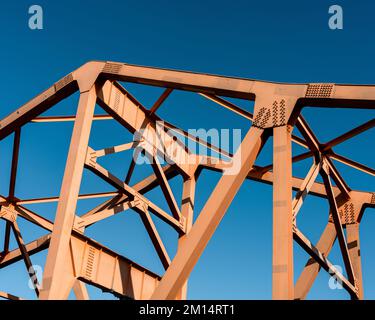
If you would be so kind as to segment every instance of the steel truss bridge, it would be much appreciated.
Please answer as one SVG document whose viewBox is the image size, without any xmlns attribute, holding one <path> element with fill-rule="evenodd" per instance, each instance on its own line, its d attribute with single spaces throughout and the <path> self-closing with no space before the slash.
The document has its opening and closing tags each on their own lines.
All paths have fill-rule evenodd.
<svg viewBox="0 0 375 320">
<path fill-rule="evenodd" d="M 1 195 L 0 219 L 5 220 L 4 247 L 0 255 L 1 269 L 23 260 L 34 284 L 36 296 L 40 299 L 67 299 L 72 289 L 78 299 L 88 299 L 87 285 L 92 285 L 120 298 L 145 299 L 186 299 L 188 277 L 245 179 L 273 185 L 273 242 L 272 299 L 304 299 L 321 269 L 334 274 L 353 299 L 363 299 L 359 230 L 361 219 L 366 208 L 375 207 L 375 193 L 370 190 L 362 191 L 352 190 L 340 174 L 332 159 L 373 176 L 374 169 L 340 155 L 333 151 L 334 147 L 374 127 L 374 118 L 330 141 L 320 142 L 301 113 L 304 107 L 375 109 L 375 86 L 324 83 L 294 84 L 268 82 L 146 67 L 113 62 L 92 61 L 70 73 L 43 92 L 0 121 L 0 141 L 13 134 L 14 139 L 8 195 Z M 73 120 L 74 124 L 60 194 L 54 198 L 20 199 L 15 195 L 21 128 L 29 122 L 56 122 Z M 175 89 L 203 96 L 252 123 L 236 152 L 231 154 L 164 121 L 164 135 L 157 135 L 157 122 L 161 120 L 156 111 Z M 164 275 L 159 275 L 126 258 L 85 235 L 85 228 L 128 209 L 132 209 L 140 216 L 165 270 Z M 297 228 L 296 219 L 307 194 L 326 199 L 330 207 L 326 227 L 315 245 Z M 133 157 L 125 179 L 116 176 L 100 164 L 100 158 L 137 147 L 150 159 L 154 174 L 130 186 L 130 180 L 137 161 Z M 94 120 L 113 119 L 135 136 L 141 135 L 140 139 L 99 150 L 89 147 L 90 130 Z M 200 213 L 194 211 L 195 185 L 202 169 L 212 170 L 223 173 Z M 118 82 L 143 84 L 166 88 L 151 108 L 146 108 Z M 81 178 L 85 168 L 111 185 L 116 191 L 80 195 Z M 175 230 L 178 236 L 178 249 L 174 257 L 170 257 L 152 219 L 153 214 Z M 79 92 L 77 114 L 70 116 L 42 116 L 43 113 L 67 97 Z M 226 157 L 220 160 L 194 153 L 170 133 L 178 129 L 186 137 Z M 293 282 L 293 241 L 297 242 L 310 256 L 297 282 Z M 24 242 L 18 223 L 19 218 L 48 231 L 47 235 L 28 243 Z M 40 214 L 27 209 L 25 205 L 58 201 L 55 219 L 51 221 Z M 261 167 L 254 164 L 267 139 L 273 135 L 273 164 Z M 43 286 L 39 285 L 31 259 L 33 255 L 43 250 L 48 250 L 42 281 Z M 110 197 L 107 201 L 82 215 L 76 214 L 77 200 Z M 337 238 L 342 256 L 346 275 L 340 272 L 327 258 Z M 169 207 L 168 213 L 147 198 L 145 193 L 159 186 Z M 311 157 L 312 166 L 305 178 L 292 176 L 292 164 Z M 179 175 L 183 178 L 182 199 L 176 199 L 168 180 Z M 235 105 L 230 98 L 254 101 L 253 113 Z M 306 149 L 304 153 L 292 157 L 293 142 Z M 19 247 L 11 250 L 8 243 L 12 232 Z M 94 110 L 97 104 L 109 115 L 95 115 Z M 19 299 L 15 295 L 1 291 L 1 297 L 9 299 Z M 235 174 L 230 174 L 229 169 L 234 163 L 241 164 Z M 168 158 L 169 165 L 161 166 L 160 157 Z M 302 136 L 293 135 L 293 127 L 298 130 Z M 369 141 L 369 148 L 374 148 L 374 141 Z M 320 174 L 323 183 L 316 180 Z M 193 214 L 198 216 L 193 224 Z M 141 136 L 146 128 L 147 136 Z"/>
</svg>

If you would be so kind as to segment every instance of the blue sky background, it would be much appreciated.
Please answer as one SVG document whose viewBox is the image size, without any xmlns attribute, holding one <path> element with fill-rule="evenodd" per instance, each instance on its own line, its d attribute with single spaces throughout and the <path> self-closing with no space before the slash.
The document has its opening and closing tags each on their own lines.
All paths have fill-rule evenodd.
<svg viewBox="0 0 375 320">
<path fill-rule="evenodd" d="M 0 118 L 4 117 L 65 75 L 89 60 L 110 60 L 150 66 L 285 82 L 328 82 L 366 84 L 374 84 L 374 55 L 375 5 L 373 1 L 194 1 L 71 1 L 18 1 L 2 1 L 0 12 L 0 61 L 2 73 L 0 80 Z M 270 299 L 272 282 L 272 187 L 249 181 L 244 184 L 191 275 L 188 298 L 193 299 Z M 55 124 L 28 124 L 22 130 L 21 152 L 16 193 L 19 198 L 28 198 L 58 195 L 72 128 L 70 123 Z M 87 234 L 133 260 L 159 273 L 162 268 L 137 214 L 127 211 L 87 229 Z M 240 128 L 246 131 L 250 124 L 200 97 L 182 92 L 174 92 L 157 114 L 184 128 Z M 374 117 L 374 111 L 307 108 L 303 113 L 321 141 L 326 141 Z M 366 299 L 374 299 L 375 267 L 374 238 L 375 218 L 373 209 L 367 209 L 361 227 L 361 248 Z M 325 200 L 307 197 L 298 219 L 299 228 L 316 244 L 327 220 L 328 206 Z M 112 121 L 101 121 L 94 124 L 89 145 L 97 149 L 130 141 L 131 135 Z M 374 129 L 336 148 L 337 152 L 374 167 Z M 28 288 L 23 261 L 0 271 L 0 289 L 30 299 L 34 298 L 34 292 Z M 312 299 L 346 299 L 349 295 L 343 290 L 329 290 L 328 275 L 322 270 L 308 297 Z M 12 135 L 0 143 L 0 194 L 7 195 L 12 141 Z M 374 178 L 337 163 L 338 168 L 353 189 L 375 191 Z M 196 214 L 200 211 L 219 177 L 217 173 L 203 172 L 197 185 Z M 124 84 L 146 107 L 150 107 L 162 91 L 158 88 Z M 103 159 L 102 164 L 120 177 L 124 176 L 131 154 L 123 153 Z M 44 30 L 29 30 L 28 25 L 28 7 L 37 3 L 44 8 Z M 344 29 L 333 31 L 328 28 L 328 7 L 337 3 L 344 8 Z M 92 192 L 113 189 L 86 171 L 80 192 Z M 175 252 L 176 234 L 166 226 L 154 219 L 171 256 Z M 73 114 L 78 98 L 75 94 L 45 114 Z M 26 243 L 45 233 L 20 219 L 19 223 Z M 295 279 L 303 268 L 307 255 L 295 244 Z M 28 206 L 53 220 L 56 204 Z M 97 201 L 80 201 L 77 211 L 80 215 L 105 199 Z M 308 159 L 293 167 L 296 176 L 307 174 L 310 163 Z M 267 164 L 273 159 L 267 144 L 257 164 Z M 132 183 L 151 173 L 151 169 L 144 166 L 136 171 Z M 336 244 L 329 258 L 333 263 L 342 265 L 339 249 Z M 163 208 L 167 208 L 159 192 L 155 190 L 148 196 Z M 181 195 L 181 178 L 171 181 L 177 198 Z M 32 256 L 33 264 L 44 265 L 45 252 Z M 99 289 L 89 288 L 91 298 L 101 298 Z M 252 104 L 246 101 L 235 102 L 252 112 Z M 294 145 L 293 153 L 304 151 Z M 0 232 L 5 230 L 1 221 Z"/>
</svg>

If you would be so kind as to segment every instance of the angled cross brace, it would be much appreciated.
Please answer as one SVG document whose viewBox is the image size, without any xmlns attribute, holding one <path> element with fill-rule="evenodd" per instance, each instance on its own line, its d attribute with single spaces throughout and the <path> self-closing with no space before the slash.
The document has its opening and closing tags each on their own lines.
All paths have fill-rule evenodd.
<svg viewBox="0 0 375 320">
<path fill-rule="evenodd" d="M 273 176 L 273 172 L 264 172 L 263 167 L 253 166 L 253 167 L 248 174 L 247 179 L 267 184 L 272 185 L 274 180 Z M 323 198 L 327 198 L 325 189 L 324 184 L 318 182 L 314 182 L 311 186 L 309 193 L 311 195 Z M 215 163 L 213 164 L 206 162 L 200 167 L 211 170 L 223 172 L 223 166 L 227 166 L 228 163 L 226 161 L 223 165 Z M 297 177 L 292 176 L 292 189 L 298 192 L 301 190 L 304 180 L 304 179 Z M 335 195 L 339 195 L 340 191 L 337 187 L 333 187 Z"/>
<path fill-rule="evenodd" d="M 37 296 L 39 296 L 39 285 L 37 277 L 32 263 L 28 253 L 25 246 L 19 227 L 15 219 L 11 224 L 18 245 L 23 257 L 23 259 L 31 280 L 33 283 L 34 289 L 36 293 Z"/>
<path fill-rule="evenodd" d="M 302 116 L 303 115 L 299 115 L 298 120 L 297 118 L 296 126 L 303 136 L 312 152 L 318 152 L 320 148 L 320 144 L 315 135 L 311 129 L 308 125 L 306 121 Z"/>
<path fill-rule="evenodd" d="M 336 201 L 340 201 L 340 206 L 339 210 L 341 218 L 346 220 L 342 222 L 346 228 L 347 240 L 347 245 L 353 266 L 353 270 L 355 277 L 355 283 L 358 290 L 358 298 L 363 300 L 363 289 L 361 263 L 359 236 L 359 224 L 362 214 L 367 202 L 371 200 L 371 194 L 366 195 L 365 193 L 355 192 L 351 192 L 351 199 L 347 200 L 343 199 L 340 195 L 336 196 Z M 313 258 L 309 259 L 298 280 L 295 287 L 296 291 L 296 299 L 305 299 L 320 269 L 319 265 Z M 332 217 L 331 217 L 317 245 L 317 249 L 326 257 L 328 256 L 335 241 L 337 236 L 336 229 Z M 351 217 L 347 216 L 348 208 L 353 211 Z"/>
<path fill-rule="evenodd" d="M 9 187 L 9 199 L 14 200 L 16 182 L 17 170 L 18 164 L 19 152 L 21 133 L 21 129 L 17 129 L 14 134 L 13 150 L 12 161 L 11 173 Z"/>
<path fill-rule="evenodd" d="M 69 255 L 69 247 L 70 237 L 74 221 L 74 216 L 85 159 L 85 154 L 89 139 L 92 119 L 96 102 L 96 87 L 94 86 L 88 91 L 81 93 L 76 119 L 74 127 L 65 171 L 61 189 L 51 241 L 44 272 L 43 279 L 43 288 L 40 293 L 40 299 L 61 299 L 66 291 L 67 281 L 64 261 Z"/>
<path fill-rule="evenodd" d="M 241 165 L 237 174 L 227 175 L 225 173 L 219 181 L 192 228 L 186 236 L 184 241 L 151 298 L 156 300 L 163 299 L 173 299 L 177 297 L 178 292 L 186 281 L 189 275 L 228 208 L 231 201 L 239 189 L 247 174 L 250 170 L 262 146 L 262 138 L 263 130 L 252 126 L 244 139 L 238 152 L 233 156 L 233 163 L 240 163 Z"/>
<path fill-rule="evenodd" d="M 320 164 L 318 164 L 314 163 L 311 168 L 303 182 L 294 200 L 293 199 L 292 207 L 294 219 L 295 219 L 302 205 L 305 198 L 310 191 L 319 173 L 320 169 Z"/>
<path fill-rule="evenodd" d="M 139 140 L 143 140 L 143 144 L 152 146 L 156 148 L 159 155 L 168 160 L 168 163 L 175 163 L 182 173 L 188 176 L 189 172 L 189 159 L 191 156 L 184 145 L 174 140 L 172 135 L 166 132 L 164 128 L 155 128 L 155 123 L 158 119 L 155 114 L 152 121 L 148 116 L 148 110 L 144 107 L 121 86 L 110 81 L 106 81 L 98 93 L 98 104 L 119 122 L 133 133 L 136 132 L 139 137 Z M 165 147 L 170 147 L 174 152 L 165 152 Z M 162 136 L 156 131 L 161 130 Z"/>
<path fill-rule="evenodd" d="M 116 192 L 114 196 L 110 199 L 99 205 L 93 209 L 84 214 L 82 217 L 85 217 L 92 214 L 95 214 L 105 209 L 110 209 L 114 206 L 122 203 L 129 200 L 129 196 Z M 132 186 L 132 189 L 140 194 L 146 193 L 152 190 L 156 187 L 159 186 L 159 182 L 155 174 L 153 174 Z M 177 175 L 177 171 L 174 166 L 166 165 L 163 169 L 165 175 L 166 175 L 167 179 L 171 179 Z M 125 184 L 129 184 L 126 181 Z"/>
<path fill-rule="evenodd" d="M 154 171 L 156 176 L 160 182 L 160 184 L 162 191 L 174 217 L 178 220 L 181 220 L 181 213 L 169 184 L 167 179 L 157 157 L 157 156 L 154 155 L 151 160 L 151 165 Z"/>
<path fill-rule="evenodd" d="M 338 211 L 336 200 L 332 190 L 332 187 L 329 174 L 331 171 L 324 161 L 321 173 L 325 185 L 332 216 L 336 228 L 337 236 L 343 258 L 348 278 L 351 284 L 355 286 L 355 278 L 353 268 L 348 250 L 347 244 L 343 230 L 339 212 Z"/>
<path fill-rule="evenodd" d="M 347 185 L 343 178 L 341 176 L 336 168 L 332 162 L 329 158 L 330 157 L 325 157 L 324 160 L 324 166 L 328 168 L 325 170 L 329 170 L 329 174 L 335 182 L 337 186 L 346 198 L 349 198 L 350 189 Z"/>
<path fill-rule="evenodd" d="M 330 141 L 324 144 L 323 151 L 326 151 L 337 145 L 342 143 L 354 137 L 359 134 L 364 132 L 374 127 L 375 127 L 375 119 L 372 119 L 361 125 Z"/>
<path fill-rule="evenodd" d="M 317 276 L 320 270 L 321 266 L 314 258 L 310 258 L 307 262 L 304 268 L 295 285 L 295 299 L 302 300 L 300 299 L 305 299 Z M 320 252 L 322 257 L 327 257 L 335 241 L 337 236 L 335 227 L 333 222 L 328 222 L 326 227 L 323 232 L 316 246 L 316 250 Z M 307 242 L 308 247 L 313 248 Z"/>
<path fill-rule="evenodd" d="M 360 270 L 360 259 L 359 262 L 359 270 L 356 270 L 354 278 L 354 271 L 350 261 L 351 256 L 358 257 L 354 252 L 349 257 L 348 248 L 343 234 L 341 218 L 337 208 L 336 198 L 333 194 L 332 187 L 327 171 L 329 167 L 325 163 L 325 159 L 323 159 L 323 165 L 321 169 L 321 174 L 323 178 L 325 185 L 328 199 L 330 204 L 332 216 L 334 222 L 328 222 L 327 226 L 322 235 L 315 249 L 319 251 L 323 257 L 327 257 L 329 253 L 338 234 L 339 234 L 340 247 L 342 252 L 344 261 L 346 268 L 351 268 L 347 272 L 349 276 L 349 281 L 355 288 L 357 285 L 356 279 L 357 275 L 361 277 Z M 304 299 L 312 285 L 319 271 L 320 267 L 317 260 L 310 259 L 307 263 L 303 271 L 296 284 L 296 299 Z M 352 298 L 362 298 L 363 294 L 356 291 L 354 296 L 352 291 L 351 293 Z M 303 242 L 299 237 L 299 243 Z M 353 241 L 359 246 L 359 242 Z M 306 247 L 306 243 L 301 246 Z M 344 204 L 348 203 L 347 199 Z"/>
<path fill-rule="evenodd" d="M 140 152 L 140 148 L 138 148 L 134 150 L 134 153 L 130 163 L 129 166 L 124 182 L 129 185 L 130 181 L 136 165 L 136 161 Z"/>
<path fill-rule="evenodd" d="M 11 227 L 11 223 L 8 221 L 6 221 L 5 229 L 5 233 L 4 244 L 3 252 L 6 253 L 9 251 L 10 235 Z"/>
<path fill-rule="evenodd" d="M 311 151 L 315 153 L 315 156 L 320 162 L 322 146 L 307 123 L 300 114 L 297 120 L 296 126 L 304 137 L 307 142 L 309 146 Z M 325 160 L 326 165 L 330 167 L 330 171 L 332 176 L 338 187 L 345 197 L 349 198 L 350 189 L 346 183 L 342 178 L 333 163 L 327 157 Z"/>
<path fill-rule="evenodd" d="M 154 223 L 147 209 L 147 207 L 144 207 L 142 211 L 140 211 L 140 216 L 145 227 L 150 237 L 159 257 L 162 263 L 164 268 L 166 269 L 170 266 L 171 260 L 165 247 L 162 241 Z"/>
<path fill-rule="evenodd" d="M 137 197 L 141 201 L 147 205 L 149 210 L 151 211 L 161 219 L 170 225 L 174 228 L 179 232 L 183 232 L 183 226 L 181 222 L 171 216 L 159 207 L 147 199 L 138 192 L 113 175 L 100 165 L 96 161 L 95 157 L 93 157 L 94 152 L 90 147 L 88 150 L 88 157 L 84 165 L 91 171 L 112 185 L 117 188 L 128 197 L 132 198 Z"/>
<path fill-rule="evenodd" d="M 96 157 L 102 157 L 107 155 L 121 152 L 134 148 L 138 145 L 138 142 L 131 142 L 129 143 L 128 143 L 111 147 L 102 149 L 100 150 L 96 150 Z"/>
<path fill-rule="evenodd" d="M 48 235 L 43 236 L 27 244 L 25 244 L 25 248 L 29 256 L 33 255 L 46 249 L 49 247 L 51 237 L 49 233 Z M 7 252 L 0 260 L 0 269 L 4 268 L 10 265 L 23 259 L 22 252 L 20 248 Z"/>
<path fill-rule="evenodd" d="M 0 291 L 0 297 L 8 300 L 24 300 L 19 297 L 6 292 Z"/>
<path fill-rule="evenodd" d="M 353 299 L 357 299 L 358 295 L 356 287 L 337 270 L 317 248 L 313 246 L 309 240 L 296 228 L 294 228 L 293 233 L 294 239 L 309 255 L 313 257 L 316 262 L 318 262 L 321 267 L 331 274 L 334 274 L 337 278 L 342 284 L 343 286 L 349 293 Z"/>
<path fill-rule="evenodd" d="M 361 171 L 370 175 L 375 176 L 375 169 L 369 167 L 357 162 L 337 154 L 331 151 L 329 154 L 327 154 L 330 159 L 333 159 L 340 162 L 345 164 L 353 168 Z"/>
<path fill-rule="evenodd" d="M 82 218 L 78 223 L 80 227 L 87 227 L 97 222 L 112 216 L 116 214 L 127 210 L 135 206 L 136 205 L 134 201 L 129 201 L 114 206 L 108 209 L 104 209 L 94 214 L 89 215 Z"/>
<path fill-rule="evenodd" d="M 172 92 L 173 90 L 174 89 L 167 88 L 158 99 L 150 109 L 150 115 L 156 112 L 159 108 Z"/>
<path fill-rule="evenodd" d="M 184 231 L 183 223 L 175 219 L 170 216 L 160 208 L 137 192 L 132 188 L 111 174 L 96 162 L 96 158 L 92 155 L 96 153 L 89 147 L 86 163 L 87 168 L 88 168 L 97 175 L 117 188 L 126 195 L 134 200 L 135 203 L 132 209 L 139 213 L 153 244 L 164 267 L 167 269 L 170 263 L 170 259 L 158 232 L 148 211 L 150 210 L 162 219 L 170 224 L 180 232 Z"/>
</svg>

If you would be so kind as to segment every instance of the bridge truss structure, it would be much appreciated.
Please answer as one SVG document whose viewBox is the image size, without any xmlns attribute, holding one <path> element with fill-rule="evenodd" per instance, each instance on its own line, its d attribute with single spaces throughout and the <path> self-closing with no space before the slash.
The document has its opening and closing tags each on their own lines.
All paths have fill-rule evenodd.
<svg viewBox="0 0 375 320">
<path fill-rule="evenodd" d="M 333 151 L 334 147 L 374 127 L 375 117 L 328 142 L 320 142 L 301 113 L 304 107 L 375 109 L 375 86 L 322 83 L 299 84 L 277 83 L 139 66 L 121 63 L 92 61 L 87 63 L 55 83 L 49 88 L 0 121 L 0 141 L 13 134 L 14 138 L 8 195 L 1 195 L 0 219 L 5 220 L 4 247 L 0 255 L 0 269 L 9 267 L 15 262 L 23 260 L 34 285 L 36 296 L 40 299 L 67 299 L 72 289 L 78 299 L 88 299 L 87 285 L 92 285 L 120 298 L 143 299 L 186 299 L 188 278 L 190 274 L 245 179 L 273 185 L 273 220 L 272 299 L 304 299 L 321 269 L 335 275 L 353 299 L 363 299 L 359 230 L 361 219 L 366 208 L 375 207 L 375 192 L 352 190 L 340 174 L 333 159 L 374 177 L 374 169 L 340 155 Z M 31 122 L 53 122 L 73 120 L 74 124 L 60 194 L 53 198 L 19 199 L 15 193 L 22 126 Z M 248 120 L 251 125 L 237 150 L 231 154 L 208 142 L 197 138 L 165 121 L 161 130 L 157 123 L 162 120 L 157 114 L 158 109 L 173 91 L 178 90 L 198 94 Z M 139 214 L 165 270 L 163 275 L 156 274 L 85 235 L 86 228 L 129 208 Z M 313 244 L 297 227 L 297 216 L 307 194 L 328 200 L 330 209 L 326 226 L 317 244 Z M 130 186 L 130 179 L 137 164 L 134 155 L 125 180 L 116 176 L 100 164 L 100 158 L 130 149 L 136 150 L 149 158 L 154 174 Z M 90 131 L 93 121 L 113 119 L 135 136 L 133 140 L 124 144 L 96 150 L 89 146 Z M 195 185 L 202 169 L 221 171 L 221 177 L 201 211 L 194 212 Z M 166 88 L 151 108 L 146 108 L 122 86 L 120 81 Z M 83 170 L 89 170 L 112 186 L 116 191 L 91 194 L 79 194 Z M 177 251 L 174 257 L 170 257 L 152 219 L 152 214 L 175 230 L 178 237 Z M 44 112 L 76 92 L 80 93 L 77 114 L 70 116 L 42 116 Z M 226 157 L 220 160 L 194 153 L 179 139 L 172 134 L 173 130 L 178 130 L 186 137 Z M 294 284 L 293 261 L 293 244 L 295 240 L 310 256 L 298 280 Z M 47 235 L 28 243 L 24 242 L 18 222 L 20 218 L 48 231 Z M 54 222 L 28 209 L 25 205 L 53 201 L 58 202 Z M 255 160 L 269 137 L 273 137 L 273 163 L 267 166 L 255 166 Z M 48 250 L 41 286 L 38 282 L 32 262 L 32 255 L 43 250 Z M 83 215 L 76 214 L 77 202 L 81 199 L 111 197 Z M 345 268 L 345 275 L 328 260 L 328 256 L 337 238 Z M 144 195 L 156 187 L 160 187 L 170 210 L 165 211 Z M 292 176 L 292 164 L 310 158 L 313 162 L 306 178 Z M 177 176 L 183 177 L 182 198 L 177 200 L 168 181 Z M 249 111 L 234 104 L 229 98 L 243 99 L 254 102 L 254 110 Z M 307 149 L 304 153 L 292 157 L 293 142 Z M 13 233 L 19 248 L 10 250 L 9 237 Z M 4 291 L 0 294 L 3 298 L 16 299 L 20 298 Z M 109 115 L 95 115 L 94 110 L 97 105 Z M 168 159 L 168 164 L 163 167 L 160 158 Z M 303 137 L 292 134 L 296 127 Z M 374 141 L 369 141 L 369 148 L 374 148 Z M 323 182 L 316 181 L 319 174 Z"/>
</svg>

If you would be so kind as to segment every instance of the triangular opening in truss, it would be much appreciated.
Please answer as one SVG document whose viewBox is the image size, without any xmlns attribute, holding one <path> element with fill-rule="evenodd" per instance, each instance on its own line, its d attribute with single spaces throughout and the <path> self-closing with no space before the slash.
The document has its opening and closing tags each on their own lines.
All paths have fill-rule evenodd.
<svg viewBox="0 0 375 320">
<path fill-rule="evenodd" d="M 251 123 L 251 121 L 204 97 L 199 95 L 198 93 L 194 93 L 176 90 L 164 103 L 159 112 L 160 117 L 165 120 L 178 118 L 172 123 L 183 130 L 188 131 L 203 129 L 206 131 L 212 130 L 239 129 L 243 131 L 243 135 L 248 131 Z M 251 106 L 253 102 L 249 101 L 245 101 Z"/>
<path fill-rule="evenodd" d="M 302 112 L 302 115 L 305 119 L 321 143 L 325 143 L 349 131 L 354 128 L 363 124 L 369 121 L 369 113 L 374 111 L 364 109 L 334 108 L 312 107 L 305 107 Z"/>
<path fill-rule="evenodd" d="M 151 109 L 152 107 L 159 98 L 162 95 L 165 90 L 165 88 L 155 86 L 125 82 L 120 82 L 121 85 L 136 99 L 147 109 Z M 164 108 L 164 104 L 160 106 L 160 108 Z M 171 94 L 173 95 L 173 91 Z"/>
</svg>

